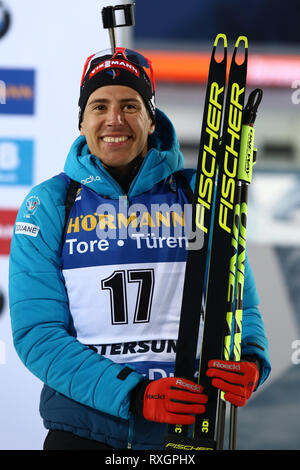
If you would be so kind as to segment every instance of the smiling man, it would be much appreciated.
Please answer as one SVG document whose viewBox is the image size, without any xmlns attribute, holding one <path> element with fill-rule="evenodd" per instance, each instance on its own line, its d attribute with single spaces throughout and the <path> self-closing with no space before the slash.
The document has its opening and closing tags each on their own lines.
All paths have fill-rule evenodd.
<svg viewBox="0 0 300 470">
<path fill-rule="evenodd" d="M 162 449 L 169 424 L 193 425 L 195 416 L 204 412 L 207 398 L 200 383 L 173 376 L 187 252 L 185 244 L 175 243 L 176 215 L 182 220 L 182 213 L 191 201 L 189 188 L 194 186 L 195 171 L 183 170 L 183 159 L 173 125 L 165 114 L 154 106 L 155 86 L 151 62 L 135 51 L 117 48 L 91 55 L 85 64 L 80 87 L 79 110 L 79 135 L 72 145 L 66 160 L 63 172 L 33 188 L 26 198 L 19 212 L 11 246 L 10 267 L 10 305 L 14 343 L 20 357 L 28 369 L 44 383 L 40 404 L 40 412 L 48 432 L 44 445 L 44 450 Z M 245 325 L 243 329 L 242 352 L 244 361 L 241 374 L 233 373 L 234 365 L 215 360 L 209 372 L 215 386 L 226 391 L 225 398 L 238 406 L 244 405 L 258 386 L 265 381 L 269 373 L 268 345 L 261 316 L 257 306 L 259 301 L 251 269 L 246 258 L 245 267 L 244 308 Z M 97 231 L 105 216 L 109 220 L 119 220 L 128 232 L 127 236 L 111 236 L 108 230 Z M 142 231 L 131 236 L 129 232 L 137 220 L 137 207 L 144 216 Z M 120 201 L 125 201 L 128 212 L 125 217 L 120 211 Z M 161 217 L 151 219 L 153 207 Z M 161 207 L 168 208 L 165 214 L 158 213 Z M 165 240 L 169 243 L 156 243 Z"/>
<path fill-rule="evenodd" d="M 86 137 L 88 146 L 92 154 L 96 155 L 106 168 L 113 168 L 121 173 L 126 174 L 130 172 L 131 165 L 138 155 L 144 159 L 148 150 L 148 136 L 154 133 L 155 125 L 148 111 L 140 94 L 133 89 L 126 86 L 107 86 L 99 88 L 92 93 L 89 98 L 85 108 L 81 125 L 81 134 Z"/>
</svg>

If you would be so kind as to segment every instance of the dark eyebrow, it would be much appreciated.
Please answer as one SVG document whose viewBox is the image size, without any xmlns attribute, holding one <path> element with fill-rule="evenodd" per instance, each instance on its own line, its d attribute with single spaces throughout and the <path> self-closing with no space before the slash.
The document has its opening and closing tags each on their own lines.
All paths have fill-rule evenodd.
<svg viewBox="0 0 300 470">
<path fill-rule="evenodd" d="M 107 104 L 111 101 L 110 100 L 103 98 L 99 98 L 91 101 L 88 105 L 88 106 L 92 106 L 96 104 Z M 138 99 L 134 98 L 124 98 L 120 100 L 120 103 L 126 103 L 131 102 L 140 103 L 140 101 Z"/>
<path fill-rule="evenodd" d="M 120 102 L 133 102 L 140 103 L 140 100 L 135 98 L 123 98 L 125 99 L 121 99 Z"/>
<path fill-rule="evenodd" d="M 95 99 L 91 101 L 88 105 L 88 106 L 92 106 L 96 104 L 104 104 L 109 102 L 109 100 L 105 99 Z"/>
</svg>

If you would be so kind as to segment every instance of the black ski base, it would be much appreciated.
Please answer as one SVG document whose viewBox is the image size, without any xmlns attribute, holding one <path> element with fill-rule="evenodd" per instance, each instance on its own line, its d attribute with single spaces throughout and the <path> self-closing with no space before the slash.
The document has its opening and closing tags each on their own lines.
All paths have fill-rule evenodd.
<svg viewBox="0 0 300 470">
<path fill-rule="evenodd" d="M 173 434 L 168 434 L 165 439 L 164 449 L 171 451 L 197 451 L 216 450 L 216 441 L 209 439 L 203 439 L 191 438 L 184 436 Z"/>
</svg>

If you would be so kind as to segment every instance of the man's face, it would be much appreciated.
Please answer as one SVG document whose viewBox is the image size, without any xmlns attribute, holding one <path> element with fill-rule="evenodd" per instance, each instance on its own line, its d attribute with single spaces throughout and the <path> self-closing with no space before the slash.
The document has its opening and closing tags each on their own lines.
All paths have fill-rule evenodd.
<svg viewBox="0 0 300 470">
<path fill-rule="evenodd" d="M 101 87 L 96 90 L 90 95 L 85 109 L 81 126 L 81 134 L 86 137 L 87 142 L 90 152 L 99 158 L 103 165 L 120 169 L 122 171 L 126 172 L 131 161 L 140 154 L 143 158 L 147 152 L 147 144 L 148 136 L 153 133 L 155 127 L 147 111 L 142 98 L 136 91 L 128 87 L 115 85 Z"/>
</svg>

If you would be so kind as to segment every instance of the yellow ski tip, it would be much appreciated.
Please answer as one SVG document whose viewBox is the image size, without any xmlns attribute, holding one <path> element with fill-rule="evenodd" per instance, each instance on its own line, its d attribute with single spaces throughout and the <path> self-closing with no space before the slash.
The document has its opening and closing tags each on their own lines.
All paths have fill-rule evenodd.
<svg viewBox="0 0 300 470">
<path fill-rule="evenodd" d="M 235 47 L 236 48 L 238 48 L 240 43 L 243 42 L 244 42 L 244 45 L 245 49 L 248 49 L 248 40 L 246 36 L 239 36 L 236 42 Z"/>
<path fill-rule="evenodd" d="M 225 34 L 221 33 L 220 33 L 216 36 L 214 44 L 214 47 L 216 47 L 220 39 L 222 39 L 224 43 L 224 47 L 227 48 L 227 38 Z"/>
</svg>

